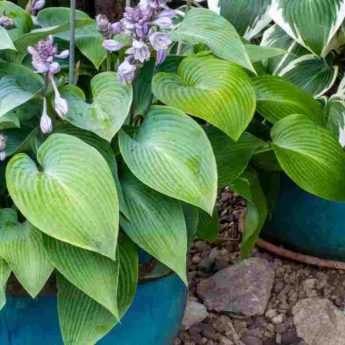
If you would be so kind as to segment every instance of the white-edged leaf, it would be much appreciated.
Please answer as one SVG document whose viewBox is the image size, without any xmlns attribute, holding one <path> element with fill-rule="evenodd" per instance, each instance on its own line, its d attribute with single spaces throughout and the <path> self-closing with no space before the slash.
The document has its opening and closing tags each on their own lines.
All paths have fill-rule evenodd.
<svg viewBox="0 0 345 345">
<path fill-rule="evenodd" d="M 96 75 L 91 81 L 91 91 L 93 95 L 93 100 L 91 104 L 87 102 L 84 92 L 78 87 L 69 85 L 64 87 L 61 91 L 62 96 L 67 100 L 69 107 L 68 113 L 65 115 L 65 119 L 76 126 L 91 131 L 110 142 L 114 136 L 121 127 L 126 119 L 130 109 L 132 100 L 132 86 L 121 83 L 118 79 L 116 73 L 110 72 L 105 72 Z"/>
<path fill-rule="evenodd" d="M 276 123 L 271 132 L 273 141 L 272 145 L 279 162 L 285 172 L 295 183 L 308 192 L 323 198 L 336 201 L 345 201 L 345 153 L 337 141 L 328 130 L 317 125 L 304 115 L 292 115 Z"/>
<path fill-rule="evenodd" d="M 145 184 L 161 193 L 197 206 L 212 214 L 216 199 L 217 189 L 217 171 L 215 159 L 211 145 L 203 129 L 192 119 L 179 110 L 170 107 L 158 106 L 153 106 L 146 117 L 143 124 L 133 138 L 123 131 L 119 134 L 120 151 L 127 165 L 134 175 Z"/>
<path fill-rule="evenodd" d="M 0 50 L 16 50 L 16 49 L 6 29 L 0 26 Z"/>
<path fill-rule="evenodd" d="M 58 309 L 59 321 L 62 335 L 65 345 L 92 345 L 104 337 L 116 324 L 117 320 L 110 312 L 80 290 L 61 276 L 58 276 Z"/>
<path fill-rule="evenodd" d="M 325 56 L 328 51 L 328 47 L 333 37 L 345 19 L 345 0 L 272 0 L 272 5 L 270 9 L 270 15 L 275 22 L 280 26 L 292 37 L 299 43 L 315 54 L 321 56 Z"/>
<path fill-rule="evenodd" d="M 120 318 L 117 302 L 117 294 L 119 270 L 119 261 L 118 256 L 115 261 L 94 252 L 88 251 L 54 239 L 45 235 L 44 242 L 50 260 L 54 267 L 70 282 L 113 314 L 116 318 Z"/>
<path fill-rule="evenodd" d="M 327 126 L 333 134 L 339 141 L 342 147 L 345 147 L 345 100 L 335 97 L 331 97 L 328 101 L 325 107 L 327 116 Z"/>
<path fill-rule="evenodd" d="M 121 225 L 131 240 L 148 253 L 177 273 L 182 280 L 187 284 L 186 268 L 187 250 L 187 232 L 183 210 L 180 202 L 167 197 L 147 187 L 139 181 L 131 174 L 127 172 L 125 177 L 122 178 L 122 184 L 129 210 L 129 220 L 123 219 Z"/>
<path fill-rule="evenodd" d="M 254 115 L 256 104 L 255 90 L 250 79 L 245 71 L 240 67 L 228 61 L 223 61 L 212 56 L 207 56 L 203 57 L 189 57 L 184 59 L 179 66 L 177 73 L 159 73 L 154 77 L 152 86 L 154 95 L 161 101 L 171 106 L 178 108 L 187 113 L 201 118 L 220 129 L 233 139 L 237 140 L 245 130 L 251 121 Z"/>
<path fill-rule="evenodd" d="M 265 75 L 254 79 L 253 83 L 256 90 L 257 102 L 257 110 L 264 118 L 273 123 L 291 114 L 305 114 L 318 123 L 323 123 L 323 112 L 321 106 L 310 94 L 291 83 L 280 77 Z"/>
<path fill-rule="evenodd" d="M 0 259 L 0 311 L 2 310 L 6 303 L 6 288 L 7 282 L 10 276 L 11 272 L 11 270 L 7 263 L 2 259 Z"/>
<path fill-rule="evenodd" d="M 81 140 L 66 134 L 53 134 L 40 147 L 37 154 L 37 163 L 25 154 L 16 154 L 7 165 L 6 174 L 7 186 L 11 197 L 24 216 L 37 228 L 48 235 L 68 243 L 114 258 L 118 232 L 119 210 L 116 188 L 110 169 L 104 159 L 98 151 Z"/>
<path fill-rule="evenodd" d="M 15 275 L 17 279 L 28 293 L 35 298 L 42 289 L 48 280 L 53 270 L 53 267 L 48 260 L 48 256 L 44 247 L 42 234 L 28 222 L 22 223 L 18 223 L 17 215 L 15 211 L 11 209 L 0 209 L 0 257 L 5 260 Z"/>
<path fill-rule="evenodd" d="M 310 93 L 315 97 L 319 97 L 325 94 L 334 84 L 337 78 L 339 70 L 338 65 L 330 66 L 326 60 L 316 57 L 312 54 L 308 54 L 300 57 L 292 61 L 280 71 L 279 75 L 290 81 L 301 88 Z"/>
<path fill-rule="evenodd" d="M 214 12 L 218 14 L 220 14 L 220 0 L 207 0 L 207 4 L 209 9 Z"/>
<path fill-rule="evenodd" d="M 232 61 L 234 63 L 238 64 L 255 73 L 254 69 L 240 37 L 231 23 L 221 16 L 207 9 L 199 8 L 192 8 L 185 16 L 183 21 L 176 31 L 173 32 L 173 39 L 177 41 L 182 41 L 191 44 L 197 44 L 202 43 L 208 46 L 215 55 L 223 59 Z"/>
<path fill-rule="evenodd" d="M 43 88 L 43 82 L 41 77 L 28 68 L 23 66 L 6 62 L 0 62 L 0 117 L 30 100 L 32 98 Z"/>
<path fill-rule="evenodd" d="M 271 21 L 271 19 L 268 13 L 271 4 L 271 0 L 220 0 L 220 14 L 230 21 L 234 26 L 237 30 L 240 35 L 244 36 L 245 39 L 250 40 L 263 30 Z"/>
</svg>

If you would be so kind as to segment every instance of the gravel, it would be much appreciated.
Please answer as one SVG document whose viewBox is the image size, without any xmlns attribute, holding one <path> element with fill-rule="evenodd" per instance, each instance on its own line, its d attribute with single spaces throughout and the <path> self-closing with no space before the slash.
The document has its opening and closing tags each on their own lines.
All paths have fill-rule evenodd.
<svg viewBox="0 0 345 345">
<path fill-rule="evenodd" d="M 345 272 L 332 270 L 325 270 L 292 262 L 275 257 L 267 253 L 255 250 L 252 257 L 268 260 L 274 271 L 274 282 L 267 306 L 263 315 L 246 316 L 224 312 L 217 312 L 213 310 L 208 310 L 208 316 L 202 321 L 189 326 L 189 330 L 183 329 L 175 340 L 174 345 L 197 345 L 201 344 L 214 345 L 314 345 L 303 332 L 297 332 L 294 321 L 293 310 L 296 305 L 302 305 L 302 310 L 298 309 L 301 314 L 303 310 L 303 300 L 310 298 L 321 298 L 328 301 L 332 306 L 343 313 L 345 309 Z M 190 299 L 205 306 L 204 300 L 197 293 L 197 287 L 201 282 L 211 277 L 218 272 L 230 266 L 235 265 L 240 261 L 239 250 L 239 244 L 245 212 L 245 203 L 240 197 L 233 193 L 229 189 L 225 189 L 220 195 L 219 202 L 221 228 L 220 239 L 213 243 L 201 241 L 196 241 L 190 251 L 189 262 Z M 310 342 L 308 343 L 298 336 L 302 336 Z M 328 345 L 339 345 L 335 344 L 328 343 Z"/>
</svg>

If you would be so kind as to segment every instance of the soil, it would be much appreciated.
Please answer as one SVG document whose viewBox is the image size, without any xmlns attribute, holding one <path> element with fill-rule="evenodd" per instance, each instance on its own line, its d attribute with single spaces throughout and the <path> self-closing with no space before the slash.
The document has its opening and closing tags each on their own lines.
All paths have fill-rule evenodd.
<svg viewBox="0 0 345 345">
<path fill-rule="evenodd" d="M 309 345 L 297 336 L 292 314 L 292 309 L 298 301 L 310 297 L 320 297 L 329 299 L 334 305 L 342 310 L 345 310 L 345 272 L 341 271 L 322 269 L 301 264 L 282 259 L 255 248 L 253 256 L 265 258 L 272 263 L 275 273 L 275 280 L 271 295 L 265 314 L 246 318 L 224 313 L 209 312 L 208 317 L 200 323 L 193 326 L 188 330 L 182 330 L 176 339 L 174 345 L 197 345 L 201 344 L 212 345 Z M 239 197 L 226 188 L 221 194 L 219 200 L 221 223 L 220 239 L 214 243 L 199 241 L 195 242 L 190 252 L 189 259 L 190 298 L 200 303 L 204 302 L 197 296 L 196 287 L 200 281 L 211 276 L 221 269 L 234 264 L 239 260 L 239 246 L 241 235 L 243 216 L 245 212 L 245 202 Z"/>
</svg>

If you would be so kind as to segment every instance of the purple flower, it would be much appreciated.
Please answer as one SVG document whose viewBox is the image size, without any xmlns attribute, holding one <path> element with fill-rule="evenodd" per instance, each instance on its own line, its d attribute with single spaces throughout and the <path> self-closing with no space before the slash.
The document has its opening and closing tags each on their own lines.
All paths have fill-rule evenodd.
<svg viewBox="0 0 345 345">
<path fill-rule="evenodd" d="M 41 73 L 57 74 L 60 70 L 60 65 L 56 62 L 54 62 L 54 58 L 58 58 L 63 59 L 68 57 L 68 51 L 66 50 L 58 54 L 58 51 L 56 45 L 54 45 L 54 41 L 52 36 L 49 37 L 38 42 L 34 47 L 30 46 L 28 48 L 28 52 L 32 57 L 32 65 L 36 72 Z"/>
<path fill-rule="evenodd" d="M 168 54 L 167 50 L 158 50 L 156 54 L 156 65 L 158 65 L 164 62 Z"/>
<path fill-rule="evenodd" d="M 132 47 L 127 50 L 126 53 L 130 55 L 133 55 L 134 59 L 142 63 L 150 59 L 150 55 L 151 55 L 149 47 L 148 48 L 147 44 L 142 41 L 134 40 L 133 43 Z"/>
<path fill-rule="evenodd" d="M 59 95 L 56 95 L 54 101 L 54 108 L 59 117 L 63 119 L 68 112 L 68 110 L 69 110 L 67 101 Z"/>
<path fill-rule="evenodd" d="M 167 33 L 158 32 L 154 32 L 150 34 L 149 39 L 151 44 L 154 49 L 158 51 L 163 50 L 167 50 L 171 44 L 173 42 L 172 41 L 169 34 Z"/>
<path fill-rule="evenodd" d="M 111 52 L 115 52 L 118 51 L 124 47 L 124 44 L 115 40 L 111 39 L 110 39 L 103 41 L 103 47 L 107 50 Z"/>
<path fill-rule="evenodd" d="M 111 25 L 112 33 L 115 35 L 123 32 L 124 30 L 122 23 L 119 21 L 120 22 L 116 22 L 112 24 Z"/>
<path fill-rule="evenodd" d="M 131 82 L 135 79 L 136 66 L 132 64 L 126 58 L 120 65 L 118 69 L 119 80 L 126 83 Z"/>
<path fill-rule="evenodd" d="M 162 29 L 168 29 L 172 28 L 173 24 L 173 22 L 171 18 L 166 16 L 161 16 L 157 18 L 153 23 L 160 27 Z"/>
<path fill-rule="evenodd" d="M 0 133 L 0 151 L 4 151 L 6 148 L 7 138 L 4 134 Z"/>
<path fill-rule="evenodd" d="M 105 15 L 99 14 L 101 15 L 97 15 L 96 19 L 96 23 L 98 31 L 106 38 L 111 38 L 112 34 L 112 26 L 108 19 Z"/>
<path fill-rule="evenodd" d="M 46 1 L 44 0 L 33 0 L 32 3 L 31 7 L 31 11 L 33 15 L 36 15 L 38 11 L 40 11 L 45 5 Z"/>
<path fill-rule="evenodd" d="M 47 112 L 47 101 L 45 97 L 43 100 L 43 109 L 42 114 L 40 120 L 40 128 L 43 134 L 48 134 L 52 132 L 53 128 L 52 121 Z"/>
<path fill-rule="evenodd" d="M 5 16 L 1 16 L 0 19 L 0 26 L 5 28 L 6 29 L 11 29 L 15 27 L 16 25 L 13 19 L 9 17 Z"/>
</svg>

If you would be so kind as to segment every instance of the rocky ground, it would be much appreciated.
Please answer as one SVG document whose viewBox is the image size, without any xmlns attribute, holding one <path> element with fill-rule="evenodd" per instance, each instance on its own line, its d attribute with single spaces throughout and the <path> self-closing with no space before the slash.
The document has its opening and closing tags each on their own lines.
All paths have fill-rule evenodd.
<svg viewBox="0 0 345 345">
<path fill-rule="evenodd" d="M 196 241 L 190 253 L 189 265 L 190 295 L 182 330 L 174 345 L 274 345 L 278 344 L 289 345 L 345 345 L 345 271 L 323 270 L 281 259 L 256 249 L 252 258 L 240 262 L 238 249 L 245 202 L 226 189 L 220 196 L 221 222 L 221 239 L 215 243 Z"/>
</svg>

